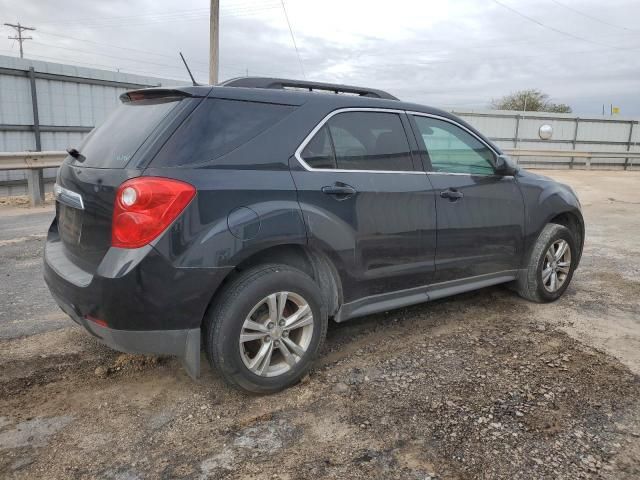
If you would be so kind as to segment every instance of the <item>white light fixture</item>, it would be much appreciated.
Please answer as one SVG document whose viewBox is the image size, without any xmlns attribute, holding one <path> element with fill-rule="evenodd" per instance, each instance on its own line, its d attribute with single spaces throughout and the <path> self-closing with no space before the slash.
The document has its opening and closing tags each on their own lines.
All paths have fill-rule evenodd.
<svg viewBox="0 0 640 480">
<path fill-rule="evenodd" d="M 547 124 L 543 124 L 539 129 L 539 137 L 544 140 L 548 140 L 552 137 L 553 133 L 553 129 L 551 125 Z"/>
</svg>

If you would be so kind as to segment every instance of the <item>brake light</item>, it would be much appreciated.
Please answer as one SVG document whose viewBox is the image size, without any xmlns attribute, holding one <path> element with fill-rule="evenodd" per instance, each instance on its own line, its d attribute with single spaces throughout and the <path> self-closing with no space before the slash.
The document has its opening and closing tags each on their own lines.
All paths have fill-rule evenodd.
<svg viewBox="0 0 640 480">
<path fill-rule="evenodd" d="M 147 244 L 160 235 L 171 224 L 190 202 L 195 195 L 196 191 L 192 185 L 178 180 L 156 177 L 139 177 L 127 181 L 120 185 L 117 191 L 113 217 L 111 246 L 125 248 L 138 248 Z"/>
</svg>

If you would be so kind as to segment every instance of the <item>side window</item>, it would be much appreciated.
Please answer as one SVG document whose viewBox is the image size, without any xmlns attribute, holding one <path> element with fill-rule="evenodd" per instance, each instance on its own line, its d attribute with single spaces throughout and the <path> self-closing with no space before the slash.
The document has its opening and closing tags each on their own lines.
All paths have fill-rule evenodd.
<svg viewBox="0 0 640 480">
<path fill-rule="evenodd" d="M 312 168 L 335 169 L 336 165 L 334 150 L 327 126 L 326 125 L 321 128 L 306 146 L 301 155 L 304 161 Z"/>
<path fill-rule="evenodd" d="M 433 171 L 453 173 L 464 173 L 474 175 L 490 175 L 494 174 L 493 164 L 494 154 L 488 147 L 476 138 L 461 128 L 448 122 L 430 117 L 414 116 L 420 135 L 430 159 Z"/>
<path fill-rule="evenodd" d="M 335 168 L 346 170 L 413 171 L 413 164 L 409 145 L 402 122 L 398 114 L 392 113 L 362 111 L 340 113 L 332 117 L 307 145 L 302 153 L 302 158 L 313 168 Z"/>
<path fill-rule="evenodd" d="M 335 148 L 337 165 L 339 169 L 364 170 L 413 171 L 413 165 L 408 141 L 399 115 L 394 113 L 368 112 L 345 112 L 334 116 L 327 123 Z"/>
<path fill-rule="evenodd" d="M 294 110 L 292 106 L 256 102 L 206 98 L 199 105 L 174 133 L 153 161 L 153 166 L 177 166 L 210 162 L 232 151 L 267 130 Z"/>
<path fill-rule="evenodd" d="M 348 130 L 336 125 L 332 125 L 329 127 L 334 144 L 336 157 L 340 159 L 340 163 L 344 165 L 350 161 L 354 163 L 358 161 L 358 159 L 363 160 L 367 155 L 367 149 L 361 141 L 353 134 Z M 348 167 L 342 166 L 338 168 L 346 169 Z"/>
</svg>

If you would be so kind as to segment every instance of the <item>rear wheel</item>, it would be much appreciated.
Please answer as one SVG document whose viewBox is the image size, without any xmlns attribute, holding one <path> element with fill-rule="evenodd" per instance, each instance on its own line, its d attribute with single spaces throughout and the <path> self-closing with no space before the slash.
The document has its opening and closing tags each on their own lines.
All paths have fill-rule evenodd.
<svg viewBox="0 0 640 480">
<path fill-rule="evenodd" d="M 205 319 L 205 346 L 209 360 L 221 373 L 227 382 L 234 386 L 257 393 L 267 393 L 281 390 L 297 382 L 309 369 L 325 337 L 328 322 L 320 290 L 312 279 L 304 273 L 288 266 L 268 265 L 248 270 L 232 281 L 216 299 L 215 304 Z"/>
<path fill-rule="evenodd" d="M 525 275 L 518 281 L 516 289 L 521 296 L 529 300 L 542 303 L 556 300 L 565 292 L 572 278 L 577 257 L 576 245 L 574 237 L 569 229 L 561 225 L 555 224 L 547 224 L 541 233 L 532 251 Z"/>
</svg>

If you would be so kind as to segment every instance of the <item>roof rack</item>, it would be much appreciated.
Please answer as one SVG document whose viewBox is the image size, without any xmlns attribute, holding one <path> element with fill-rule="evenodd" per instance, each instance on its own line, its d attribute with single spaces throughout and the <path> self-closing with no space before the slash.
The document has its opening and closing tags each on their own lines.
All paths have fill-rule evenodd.
<svg viewBox="0 0 640 480">
<path fill-rule="evenodd" d="M 368 97 L 395 100 L 399 100 L 398 98 L 384 91 L 375 89 L 327 83 L 264 77 L 238 77 L 219 84 L 223 86 L 274 89 L 304 89 L 310 91 L 319 91 L 332 92 L 337 94 L 344 93 Z"/>
</svg>

